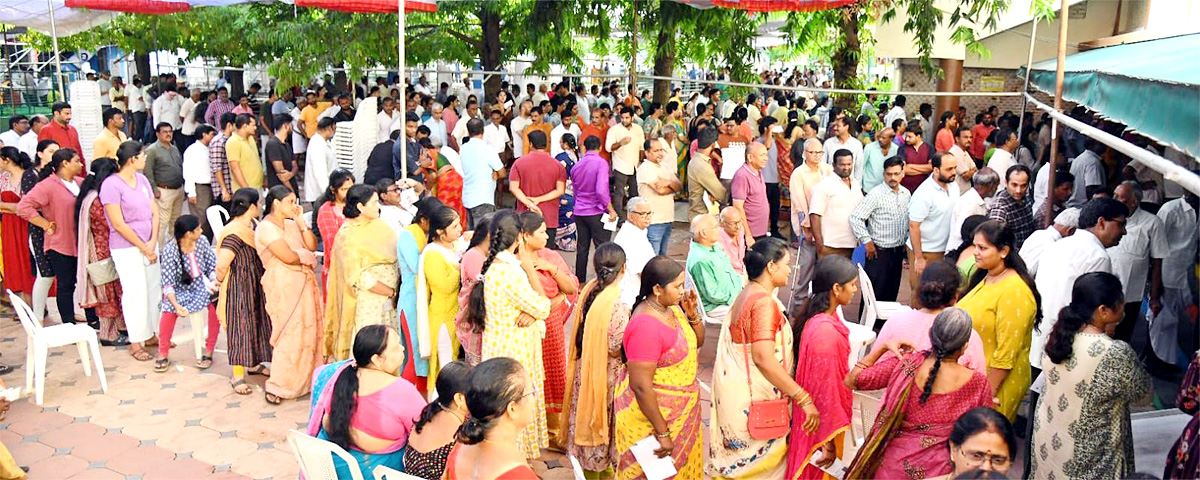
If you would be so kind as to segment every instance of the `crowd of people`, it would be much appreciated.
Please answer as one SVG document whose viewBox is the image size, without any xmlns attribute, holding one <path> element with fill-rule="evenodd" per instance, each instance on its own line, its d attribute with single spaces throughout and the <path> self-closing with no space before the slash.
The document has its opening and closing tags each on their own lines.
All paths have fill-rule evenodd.
<svg viewBox="0 0 1200 480">
<path fill-rule="evenodd" d="M 928 103 L 910 112 L 902 94 L 887 103 L 869 95 L 856 113 L 832 105 L 832 99 L 768 87 L 738 98 L 717 87 L 686 96 L 676 87 L 662 105 L 631 84 L 508 84 L 486 97 L 468 81 L 434 89 L 423 76 L 410 85 L 319 85 L 258 99 L 256 88 L 230 102 L 227 90 L 188 89 L 166 74 L 149 90 L 114 79 L 92 159 L 83 158 L 69 103 L 55 104 L 50 122 L 13 116 L 0 153 L 0 235 L 4 287 L 28 299 L 40 320 L 52 295 L 61 321 L 93 324 L 105 346 L 123 346 L 158 373 L 169 369 L 172 333 L 181 317 L 209 335 L 197 350 L 196 369 L 210 369 L 220 330 L 225 332 L 234 393 L 251 394 L 245 375 L 265 375 L 265 401 L 275 404 L 312 394 L 308 432 L 348 449 L 366 476 L 380 464 L 423 478 L 537 478 L 528 464 L 548 448 L 570 453 L 590 475 L 630 479 L 644 476 L 633 450 L 651 438 L 655 455 L 671 458 L 680 478 L 822 478 L 828 471 L 854 478 L 991 478 L 1008 474 L 1023 441 L 1030 478 L 1121 478 L 1134 472 L 1130 407 L 1151 394 L 1150 374 L 1178 376 L 1193 343 L 1197 198 L 1082 135 L 1068 130 L 1050 158 L 1048 123 L 987 108 L 968 128 L 965 109 L 936 116 Z M 379 96 L 378 137 L 362 179 L 336 166 L 328 140 L 366 96 Z M 868 279 L 878 301 L 895 301 L 907 274 L 913 308 L 873 325 L 879 337 L 861 358 L 851 356 L 847 311 Z M 862 442 L 848 441 L 855 391 L 883 390 L 877 419 Z M 1167 478 L 1199 475 L 1195 418 L 1168 458 Z M 669 256 L 677 200 L 686 202 L 690 241 L 684 262 Z M 1199 365 L 1192 361 L 1180 405 L 1195 414 Z M 711 366 L 711 415 L 702 423 L 699 371 Z M 698 362 L 710 328 L 718 331 L 712 366 Z M 226 208 L 229 220 L 210 225 L 212 204 Z M 820 80 L 797 72 L 786 84 Z M 575 251 L 573 266 L 559 252 Z"/>
</svg>

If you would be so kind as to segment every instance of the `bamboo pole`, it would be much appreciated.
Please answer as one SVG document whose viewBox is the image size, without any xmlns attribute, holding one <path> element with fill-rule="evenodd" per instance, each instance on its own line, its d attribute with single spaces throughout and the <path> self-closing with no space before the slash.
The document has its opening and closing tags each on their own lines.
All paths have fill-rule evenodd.
<svg viewBox="0 0 1200 480">
<path fill-rule="evenodd" d="M 1024 86 L 1022 92 L 1026 94 L 1029 90 L 1030 79 L 1032 70 L 1032 63 L 1037 34 L 1038 19 L 1035 17 L 1033 20 L 1032 31 L 1029 44 L 1029 49 Z M 1017 131 L 1019 136 L 1024 136 L 1023 129 L 1024 123 L 1025 113 L 1028 107 L 1028 99 L 1024 98 L 1022 104 L 1022 112 L 1019 118 L 1019 122 Z"/>
<path fill-rule="evenodd" d="M 1067 47 L 1069 6 L 1068 0 L 1061 0 L 1061 5 L 1059 15 L 1060 24 L 1057 57 L 1054 103 L 1054 110 L 1062 113 L 1062 97 L 1064 85 L 1066 48 Z M 1050 153 L 1049 161 L 1052 167 L 1048 169 L 1048 193 L 1054 190 L 1057 167 L 1053 164 L 1056 160 L 1058 151 L 1058 128 L 1059 122 L 1057 118 L 1053 118 L 1052 122 Z M 1054 202 L 1052 198 L 1048 198 L 1046 202 L 1046 217 L 1049 222 L 1053 222 L 1053 212 Z M 1027 70 L 1027 80 L 1029 75 Z"/>
<path fill-rule="evenodd" d="M 404 83 L 404 87 L 401 93 L 400 103 L 401 121 L 400 136 L 397 138 L 400 143 L 403 161 L 401 163 L 401 167 L 402 179 L 408 178 L 408 165 L 406 137 L 407 121 L 407 109 L 406 102 L 408 90 L 410 86 L 406 80 L 404 69 L 405 69 L 405 0 L 398 0 L 398 61 L 399 71 L 398 71 L 400 82 Z"/>
<path fill-rule="evenodd" d="M 56 32 L 55 7 L 53 0 L 47 0 L 51 25 L 51 30 L 52 40 L 56 70 L 57 87 L 59 95 L 58 101 L 67 101 L 63 83 L 64 77 L 63 77 L 57 31 Z"/>
</svg>

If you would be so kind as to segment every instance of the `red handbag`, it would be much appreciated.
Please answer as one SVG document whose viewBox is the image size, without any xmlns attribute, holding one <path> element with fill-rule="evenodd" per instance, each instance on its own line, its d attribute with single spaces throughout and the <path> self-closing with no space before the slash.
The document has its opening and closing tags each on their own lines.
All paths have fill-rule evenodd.
<svg viewBox="0 0 1200 480">
<path fill-rule="evenodd" d="M 753 390 L 750 378 L 750 364 L 748 351 L 753 342 L 750 342 L 743 347 L 747 384 L 750 391 L 751 402 L 747 421 L 748 432 L 753 439 L 760 440 L 769 440 L 784 437 L 791 431 L 791 404 L 790 399 L 784 398 L 760 401 L 753 401 Z M 743 340 L 751 339 L 744 323 L 742 327 L 744 336 Z M 747 305 L 749 298 L 743 301 L 743 308 Z"/>
</svg>

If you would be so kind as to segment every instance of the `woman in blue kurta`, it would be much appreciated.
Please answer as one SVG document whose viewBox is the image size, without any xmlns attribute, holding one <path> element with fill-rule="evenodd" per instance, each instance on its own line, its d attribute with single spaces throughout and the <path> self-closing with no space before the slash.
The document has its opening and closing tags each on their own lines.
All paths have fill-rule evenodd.
<svg viewBox="0 0 1200 480">
<path fill-rule="evenodd" d="M 428 234 L 430 227 L 429 218 L 444 205 L 434 197 L 427 197 L 416 202 L 417 211 L 412 223 L 404 228 L 398 237 L 397 246 L 397 255 L 401 277 L 397 300 L 398 321 L 405 343 L 405 360 L 401 376 L 415 385 L 423 395 L 426 391 L 425 379 L 429 373 L 428 358 L 422 358 L 419 353 L 417 310 L 417 277 L 420 255 L 428 241 Z"/>
</svg>

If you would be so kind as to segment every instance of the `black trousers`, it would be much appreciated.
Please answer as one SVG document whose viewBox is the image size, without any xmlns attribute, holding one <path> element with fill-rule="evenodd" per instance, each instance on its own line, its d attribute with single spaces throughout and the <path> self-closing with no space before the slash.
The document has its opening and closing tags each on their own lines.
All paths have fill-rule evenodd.
<svg viewBox="0 0 1200 480">
<path fill-rule="evenodd" d="M 624 212 L 626 204 L 629 199 L 638 195 L 636 179 L 636 173 L 629 175 L 614 171 L 611 183 L 611 198 L 613 205 L 617 212 Z"/>
<path fill-rule="evenodd" d="M 581 283 L 586 282 L 590 250 L 593 245 L 597 247 L 611 240 L 611 232 L 603 228 L 603 214 L 596 215 L 575 217 L 577 229 L 577 247 L 575 273 Z"/>
<path fill-rule="evenodd" d="M 1140 319 L 1141 310 L 1143 302 L 1127 302 L 1124 307 L 1124 317 L 1121 322 L 1117 325 L 1114 336 L 1115 339 L 1121 340 L 1132 345 L 1131 340 L 1136 326 Z"/>
<path fill-rule="evenodd" d="M 770 210 L 769 215 L 769 235 L 776 238 L 783 238 L 778 229 L 779 213 L 781 206 L 781 192 L 779 183 L 766 183 L 766 193 Z"/>
<path fill-rule="evenodd" d="M 57 282 L 56 304 L 63 323 L 75 323 L 74 295 L 76 286 L 77 257 L 64 255 L 56 251 L 47 250 L 46 255 L 54 270 Z"/>
<path fill-rule="evenodd" d="M 875 258 L 866 260 L 863 267 L 872 283 L 877 301 L 896 301 L 901 281 L 903 265 L 907 255 L 904 244 L 896 247 L 886 248 L 876 247 L 877 254 Z"/>
<path fill-rule="evenodd" d="M 139 141 L 143 140 L 143 135 L 145 126 L 147 119 L 147 112 L 143 111 L 131 113 L 131 122 L 129 122 L 129 130 L 128 135 L 129 139 Z"/>
<path fill-rule="evenodd" d="M 468 218 L 469 230 L 474 230 L 481 219 L 485 216 L 494 212 L 496 209 L 495 205 L 485 203 L 472 208 L 467 208 Z"/>
</svg>

